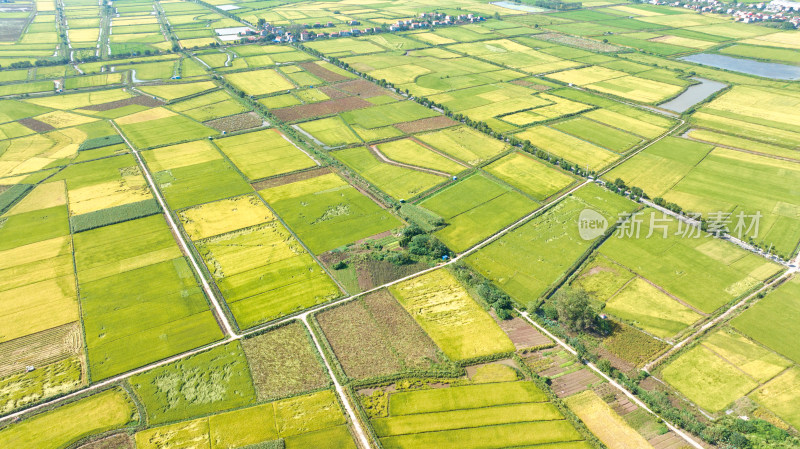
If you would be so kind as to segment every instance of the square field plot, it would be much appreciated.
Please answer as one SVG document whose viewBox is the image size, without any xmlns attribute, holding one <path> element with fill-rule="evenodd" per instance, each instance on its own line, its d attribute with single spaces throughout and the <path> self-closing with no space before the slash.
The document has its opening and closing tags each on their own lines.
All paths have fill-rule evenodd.
<svg viewBox="0 0 800 449">
<path fill-rule="evenodd" d="M 797 277 L 783 284 L 764 298 L 749 308 L 732 322 L 734 326 L 743 333 L 795 362 L 800 364 L 800 348 L 796 343 L 795 337 L 800 329 L 800 282 Z"/>
<path fill-rule="evenodd" d="M 247 95 L 258 96 L 286 90 L 295 89 L 294 85 L 276 71 L 271 69 L 265 69 L 248 72 L 239 72 L 225 75 L 225 77 L 232 85 L 241 90 Z"/>
<path fill-rule="evenodd" d="M 239 326 L 245 328 L 333 299 L 341 294 L 335 284 L 315 261 L 277 220 L 198 241 L 196 245 L 208 268 L 211 272 Z"/>
<path fill-rule="evenodd" d="M 278 131 L 270 129 L 213 140 L 215 143 L 249 179 L 259 179 L 299 170 L 316 166 L 318 164 L 311 157 L 302 151 Z"/>
<path fill-rule="evenodd" d="M 259 193 L 298 235 L 311 251 L 318 254 L 373 235 L 402 226 L 402 222 L 348 184 L 336 174 L 331 173 L 317 177 L 260 190 Z"/>
<path fill-rule="evenodd" d="M 224 159 L 218 150 L 205 141 L 199 141 L 166 147 L 144 152 L 143 156 L 154 173 L 154 177 L 171 208 L 179 209 L 223 198 L 230 197 L 252 192 L 252 188 L 233 167 Z"/>
<path fill-rule="evenodd" d="M 95 380 L 106 378 L 199 346 L 215 340 L 221 336 L 221 332 L 189 265 L 181 255 L 162 215 L 107 226 L 75 235 L 75 252 L 90 371 Z"/>
<path fill-rule="evenodd" d="M 446 188 L 422 201 L 419 205 L 442 217 L 448 223 L 446 227 L 435 234 L 443 243 L 453 250 L 459 252 L 465 250 L 532 211 L 538 206 L 537 202 L 510 188 L 502 185 L 481 174 L 476 174 Z"/>
<path fill-rule="evenodd" d="M 183 116 L 162 108 L 156 108 L 117 119 L 116 122 L 135 147 L 142 149 L 184 141 L 202 138 L 218 134 L 217 131 Z"/>
<path fill-rule="evenodd" d="M 486 171 L 531 196 L 538 201 L 542 201 L 562 190 L 576 181 L 574 177 L 553 167 L 547 165 L 524 153 L 514 152 L 501 158 L 485 167 Z"/>
<path fill-rule="evenodd" d="M 319 313 L 315 317 L 348 377 L 362 379 L 385 375 L 390 375 L 404 370 L 434 368 L 442 361 L 435 344 L 414 320 L 385 289 L 366 295 L 362 298 Z"/>
</svg>

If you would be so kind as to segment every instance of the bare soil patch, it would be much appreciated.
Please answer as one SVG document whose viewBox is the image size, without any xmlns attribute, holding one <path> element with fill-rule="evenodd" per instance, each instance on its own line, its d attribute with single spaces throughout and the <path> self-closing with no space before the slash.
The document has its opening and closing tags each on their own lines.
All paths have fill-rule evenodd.
<svg viewBox="0 0 800 449">
<path fill-rule="evenodd" d="M 331 169 L 327 167 L 321 167 L 305 171 L 256 182 L 251 184 L 256 191 L 287 184 L 298 181 L 309 179 L 331 173 Z"/>
<path fill-rule="evenodd" d="M 657 436 L 649 440 L 648 439 L 648 443 L 654 447 L 654 449 L 681 449 L 689 447 L 687 443 L 674 432 L 670 431 L 662 435 Z"/>
<path fill-rule="evenodd" d="M 272 113 L 279 119 L 286 122 L 292 122 L 300 119 L 311 118 L 339 113 L 372 106 L 372 104 L 360 98 L 354 97 L 342 98 L 315 103 L 288 107 L 273 110 Z"/>
<path fill-rule="evenodd" d="M 588 389 L 591 384 L 597 382 L 599 379 L 593 372 L 587 369 L 583 369 L 555 378 L 552 382 L 551 387 L 558 397 L 562 398 L 570 396 Z"/>
<path fill-rule="evenodd" d="M 387 90 L 368 81 L 359 79 L 344 82 L 336 84 L 337 89 L 355 96 L 359 96 L 363 98 L 369 98 L 382 95 L 389 95 L 395 98 L 400 98 L 393 94 Z"/>
<path fill-rule="evenodd" d="M 550 339 L 538 331 L 521 318 L 517 317 L 507 320 L 502 320 L 498 319 L 493 309 L 490 313 L 501 328 L 509 337 L 514 344 L 517 350 L 545 345 L 553 343 Z"/>
<path fill-rule="evenodd" d="M 77 449 L 134 449 L 135 445 L 133 437 L 126 433 L 119 433 L 96 440 L 79 446 Z"/>
<path fill-rule="evenodd" d="M 346 98 L 351 96 L 351 94 L 342 91 L 337 89 L 333 86 L 323 86 L 318 89 L 325 94 L 331 99 L 337 99 Z"/>
<path fill-rule="evenodd" d="M 70 356 L 80 354 L 82 348 L 80 328 L 77 323 L 70 323 L 58 327 L 22 337 L 0 344 L 0 358 L 3 362 L 0 366 L 0 377 L 25 371 L 27 366 L 41 366 L 61 360 Z"/>
<path fill-rule="evenodd" d="M 130 105 L 139 105 L 149 107 L 158 107 L 166 104 L 162 101 L 149 96 L 139 95 L 126 99 L 120 100 L 94 105 L 84 107 L 83 109 L 95 111 L 107 111 Z"/>
<path fill-rule="evenodd" d="M 204 124 L 220 131 L 232 132 L 250 129 L 262 126 L 264 123 L 263 119 L 255 112 L 247 112 L 244 113 L 216 119 L 204 122 Z"/>
<path fill-rule="evenodd" d="M 14 42 L 18 40 L 25 29 L 28 19 L 22 18 L 5 18 L 0 20 L 0 41 L 7 42 Z"/>
<path fill-rule="evenodd" d="M 521 79 L 517 80 L 509 81 L 509 83 L 536 90 L 539 91 L 546 91 L 551 89 L 551 87 L 545 85 L 537 84 L 527 80 Z"/>
<path fill-rule="evenodd" d="M 19 123 L 34 131 L 38 133 L 43 133 L 55 130 L 55 127 L 47 123 L 45 123 L 33 118 L 26 118 L 18 120 L 18 124 Z"/>
<path fill-rule="evenodd" d="M 356 268 L 358 276 L 359 287 L 363 290 L 368 290 L 380 285 L 408 276 L 428 268 L 426 264 L 417 263 L 402 265 L 397 265 L 385 260 L 367 260 L 362 263 L 358 264 Z"/>
<path fill-rule="evenodd" d="M 457 122 L 445 116 L 438 116 L 427 118 L 392 125 L 396 128 L 405 133 L 414 133 L 435 130 L 455 126 Z"/>
<path fill-rule="evenodd" d="M 299 64 L 300 67 L 324 81 L 329 82 L 334 82 L 346 80 L 348 79 L 348 77 L 338 74 L 318 65 L 313 62 L 308 62 Z"/>
</svg>

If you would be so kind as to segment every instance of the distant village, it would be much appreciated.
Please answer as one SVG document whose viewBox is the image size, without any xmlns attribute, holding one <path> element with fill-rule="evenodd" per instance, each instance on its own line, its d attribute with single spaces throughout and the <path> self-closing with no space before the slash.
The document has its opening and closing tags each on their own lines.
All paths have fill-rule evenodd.
<svg viewBox="0 0 800 449">
<path fill-rule="evenodd" d="M 775 22 L 785 24 L 780 28 L 800 28 L 800 3 L 786 0 L 774 0 L 768 3 L 727 3 L 717 0 L 670 1 L 656 0 L 651 0 L 647 3 L 658 5 L 665 5 L 695 10 L 699 12 L 707 12 L 721 14 L 726 14 L 733 17 L 734 21 L 745 23 L 768 22 Z"/>
<path fill-rule="evenodd" d="M 486 20 L 484 17 L 472 14 L 450 15 L 439 13 L 421 13 L 417 19 L 399 20 L 393 24 L 380 27 L 374 27 L 358 28 L 362 24 L 356 20 L 347 21 L 345 25 L 352 28 L 328 32 L 323 29 L 338 27 L 333 22 L 306 24 L 299 24 L 288 26 L 280 25 L 274 26 L 267 22 L 259 23 L 256 30 L 247 29 L 238 33 L 241 38 L 249 42 L 268 40 L 278 43 L 300 42 L 331 38 L 357 36 L 371 34 L 445 26 L 481 22 Z"/>
</svg>

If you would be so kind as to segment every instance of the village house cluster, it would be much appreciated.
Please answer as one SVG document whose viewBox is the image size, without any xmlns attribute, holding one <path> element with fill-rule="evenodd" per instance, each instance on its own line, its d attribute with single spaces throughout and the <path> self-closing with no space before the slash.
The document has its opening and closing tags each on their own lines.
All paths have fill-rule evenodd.
<svg viewBox="0 0 800 449">
<path fill-rule="evenodd" d="M 727 14 L 732 17 L 734 21 L 743 23 L 768 22 L 782 22 L 790 24 L 795 28 L 800 28 L 800 3 L 786 0 L 774 0 L 768 3 L 727 3 L 717 0 L 677 1 L 650 0 L 648 4 L 686 8 L 705 13 Z"/>
<path fill-rule="evenodd" d="M 431 13 L 421 13 L 416 19 L 399 20 L 393 24 L 376 27 L 358 28 L 362 24 L 357 20 L 346 21 L 345 25 L 352 28 L 326 32 L 325 29 L 338 27 L 332 22 L 308 24 L 298 24 L 289 26 L 281 25 L 273 25 L 267 22 L 258 25 L 258 30 L 244 30 L 238 35 L 247 41 L 252 42 L 263 40 L 270 40 L 277 43 L 301 42 L 321 39 L 358 36 L 362 35 L 445 26 L 479 22 L 486 21 L 485 17 L 473 14 L 449 15 L 441 13 L 433 12 Z"/>
</svg>

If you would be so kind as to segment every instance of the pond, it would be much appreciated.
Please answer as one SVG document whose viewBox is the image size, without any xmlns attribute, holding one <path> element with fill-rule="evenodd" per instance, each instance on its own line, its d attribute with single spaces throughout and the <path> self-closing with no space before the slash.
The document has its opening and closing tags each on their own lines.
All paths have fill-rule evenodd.
<svg viewBox="0 0 800 449">
<path fill-rule="evenodd" d="M 699 64 L 743 73 L 768 78 L 783 80 L 800 80 L 800 66 L 794 66 L 783 64 L 762 62 L 750 59 L 736 58 L 722 55 L 701 53 L 680 58 L 682 60 Z"/>
<path fill-rule="evenodd" d="M 548 11 L 545 9 L 533 6 L 522 4 L 509 1 L 497 1 L 490 4 L 508 9 L 534 13 Z"/>
<path fill-rule="evenodd" d="M 660 104 L 659 107 L 679 113 L 683 113 L 691 107 L 707 98 L 711 95 L 727 86 L 723 83 L 702 78 L 691 78 L 700 83 L 690 86 L 679 96 L 667 102 Z"/>
</svg>

